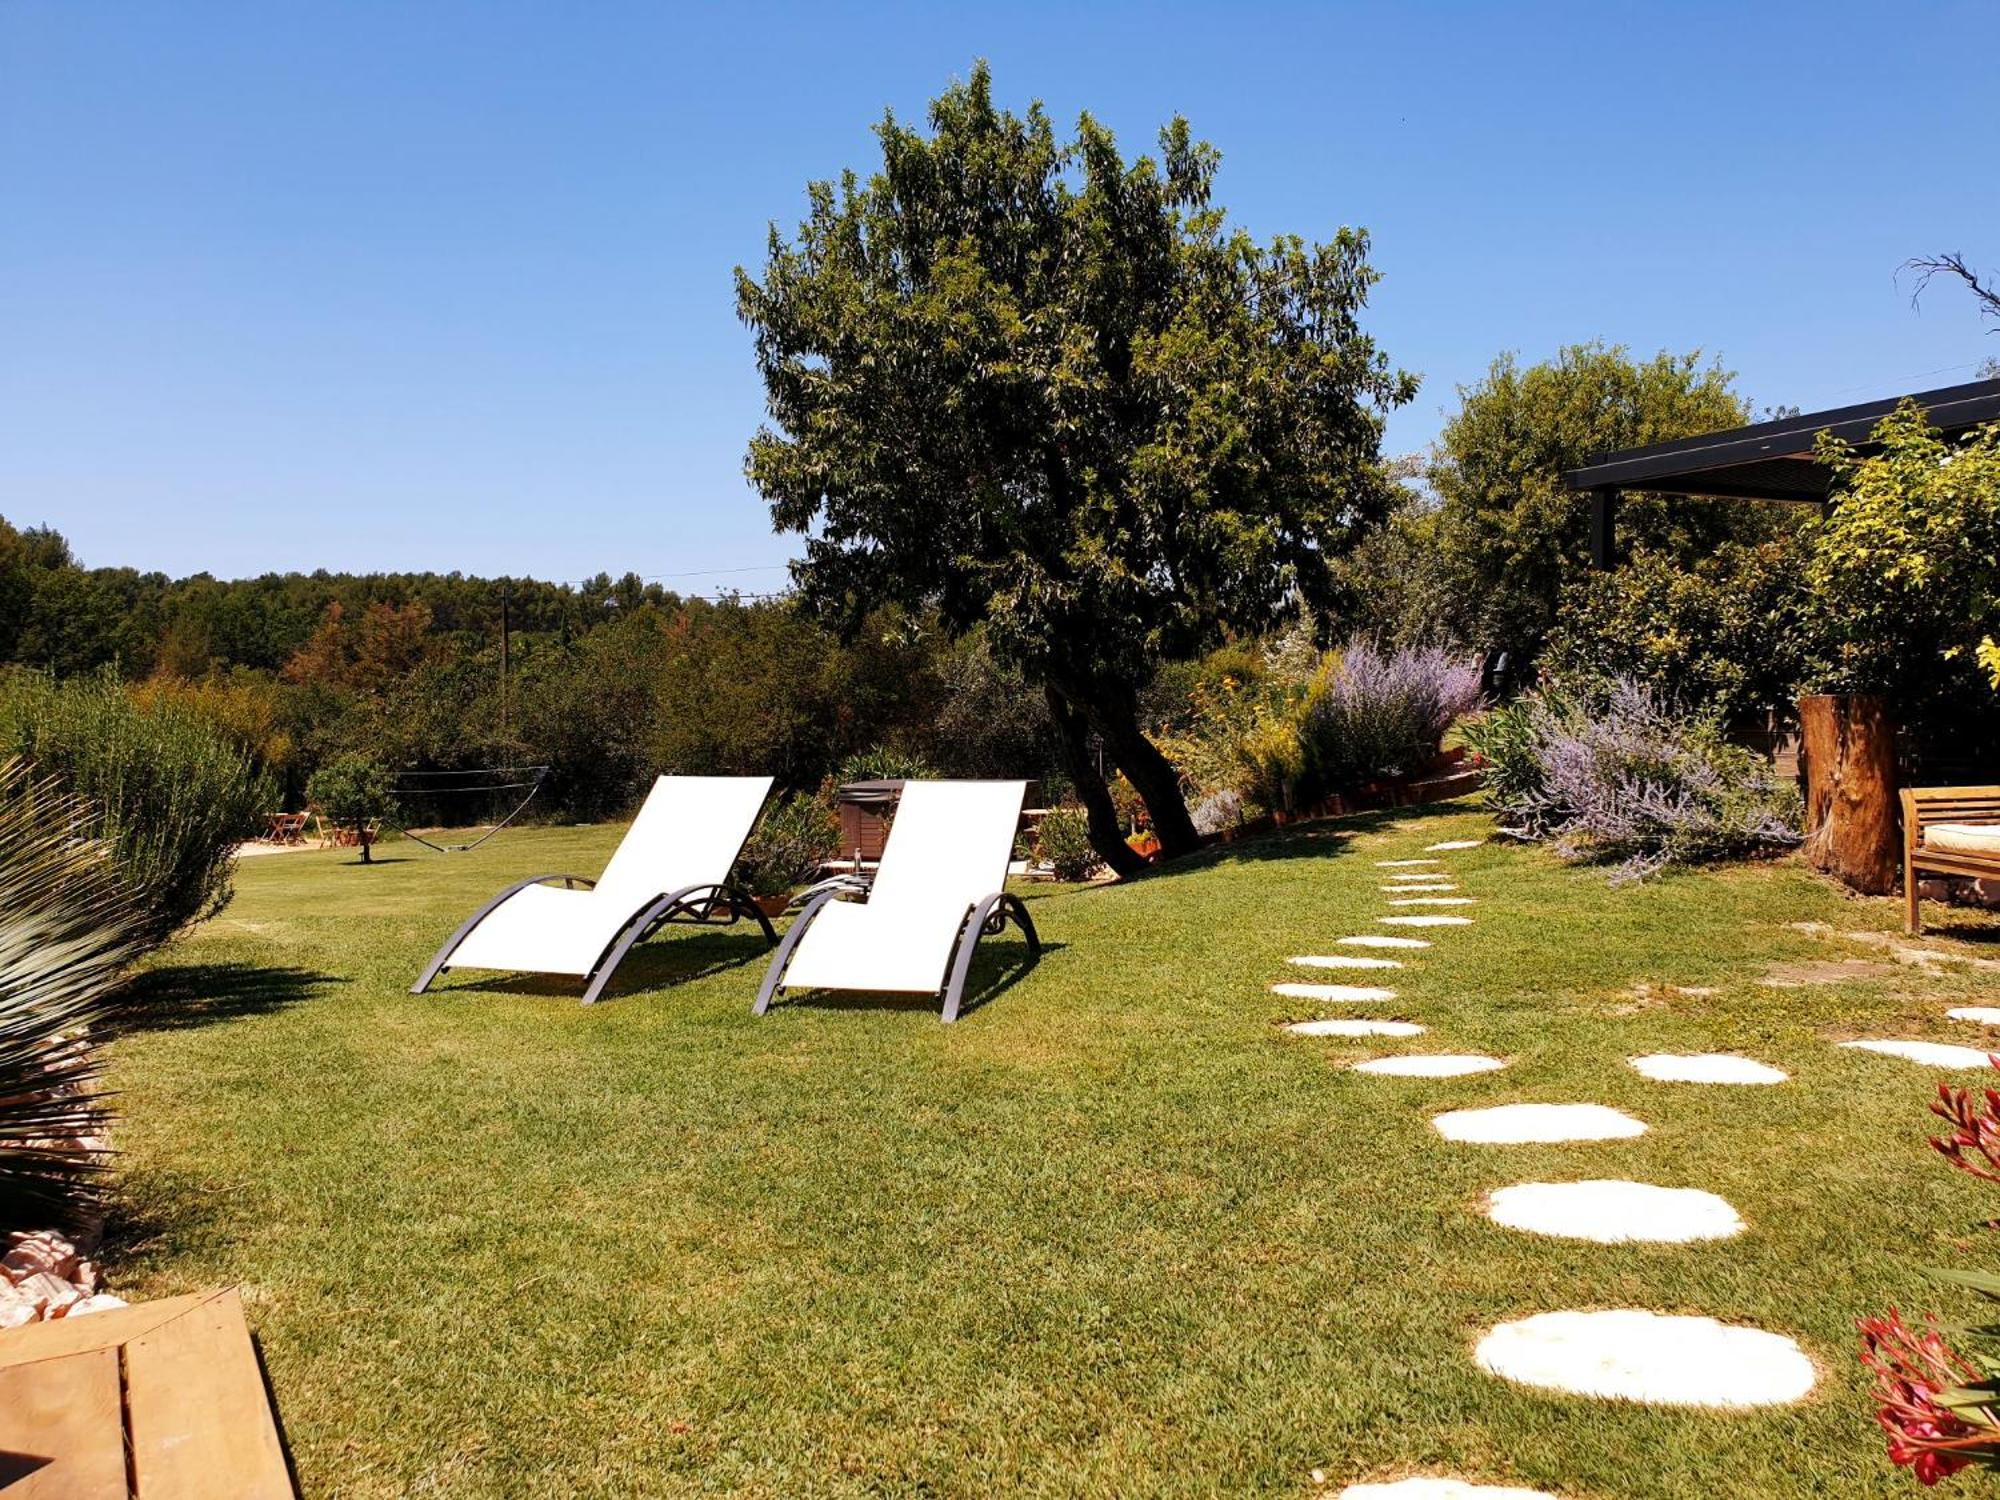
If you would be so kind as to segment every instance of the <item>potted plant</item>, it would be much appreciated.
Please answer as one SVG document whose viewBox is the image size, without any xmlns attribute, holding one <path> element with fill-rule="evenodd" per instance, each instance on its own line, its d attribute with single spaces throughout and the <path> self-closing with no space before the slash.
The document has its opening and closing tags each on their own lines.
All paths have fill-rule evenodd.
<svg viewBox="0 0 2000 1500">
<path fill-rule="evenodd" d="M 784 912 L 794 891 L 814 879 L 822 864 L 834 857 L 839 845 L 839 827 L 835 815 L 820 799 L 805 793 L 794 793 L 772 803 L 738 857 L 737 878 L 764 915 L 774 918 Z"/>
</svg>

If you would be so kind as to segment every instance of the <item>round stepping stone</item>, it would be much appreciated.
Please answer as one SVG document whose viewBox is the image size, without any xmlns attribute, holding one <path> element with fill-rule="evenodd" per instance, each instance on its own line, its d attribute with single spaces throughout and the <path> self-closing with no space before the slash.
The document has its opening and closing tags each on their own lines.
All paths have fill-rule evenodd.
<svg viewBox="0 0 2000 1500">
<path fill-rule="evenodd" d="M 1458 1077 L 1500 1070 L 1506 1066 L 1502 1060 L 1482 1055 L 1458 1054 L 1437 1054 L 1384 1057 L 1355 1064 L 1353 1070 L 1373 1074 L 1410 1077 Z"/>
<path fill-rule="evenodd" d="M 1392 906 L 1406 907 L 1413 906 L 1457 906 L 1476 903 L 1477 899 L 1459 896 L 1429 896 L 1427 897 L 1408 897 L 1392 899 L 1387 903 Z"/>
<path fill-rule="evenodd" d="M 1344 1037 L 1375 1036 L 1408 1037 L 1421 1034 L 1425 1028 L 1417 1024 L 1408 1022 L 1340 1019 L 1322 1019 L 1291 1023 L 1285 1030 L 1294 1034 L 1313 1037 L 1332 1036 Z"/>
<path fill-rule="evenodd" d="M 1990 1026 L 2000 1026 L 2000 1008 L 1972 1006 L 1949 1009 L 1946 1015 L 1950 1018 Z"/>
<path fill-rule="evenodd" d="M 1385 935 L 1358 935 L 1342 937 L 1336 941 L 1342 945 L 1387 949 L 1422 949 L 1432 946 L 1428 940 Z"/>
<path fill-rule="evenodd" d="M 1496 1326 L 1479 1341 L 1474 1356 L 1481 1369 L 1522 1385 L 1608 1399 L 1677 1406 L 1739 1408 L 1793 1403 L 1808 1394 L 1816 1381 L 1812 1362 L 1792 1339 L 1754 1328 L 1726 1325 L 1711 1318 L 1664 1315 L 1641 1309 L 1549 1312 Z"/>
<path fill-rule="evenodd" d="M 1787 1081 L 1788 1075 L 1782 1070 L 1750 1059 L 1728 1054 L 1697 1054 L 1691 1055 L 1655 1054 L 1627 1059 L 1629 1065 L 1646 1077 L 1655 1081 L 1731 1085 L 1774 1085 Z"/>
<path fill-rule="evenodd" d="M 1433 1117 L 1432 1124 L 1446 1139 L 1460 1142 L 1490 1144 L 1545 1144 L 1630 1138 L 1645 1133 L 1647 1125 L 1617 1109 L 1593 1104 L 1513 1104 L 1447 1112 Z"/>
<path fill-rule="evenodd" d="M 1377 867 L 1388 868 L 1420 866 L 1442 864 L 1440 860 L 1420 858 L 1384 860 L 1376 861 Z"/>
<path fill-rule="evenodd" d="M 1402 915 L 1382 917 L 1375 920 L 1381 923 L 1391 925 L 1416 926 L 1444 926 L 1471 925 L 1473 919 L 1463 916 L 1426 914 L 1424 915 Z"/>
<path fill-rule="evenodd" d="M 1340 954 L 1336 955 L 1301 955 L 1288 958 L 1287 962 L 1298 966 L 1327 969 L 1399 969 L 1404 967 L 1399 960 L 1359 955 Z"/>
<path fill-rule="evenodd" d="M 1482 846 L 1487 841 L 1483 839 L 1471 839 L 1469 840 L 1449 840 L 1425 846 L 1427 851 L 1451 851 L 1468 849 Z"/>
<path fill-rule="evenodd" d="M 1546 1492 L 1515 1487 L 1479 1484 L 1446 1477 L 1419 1476 L 1391 1482 L 1368 1482 L 1348 1485 L 1339 1494 L 1338 1500 L 1557 1500 Z"/>
<path fill-rule="evenodd" d="M 1902 1039 L 1867 1039 L 1839 1043 L 1842 1047 L 1902 1058 L 1928 1066 L 1951 1069 L 1986 1069 L 1992 1067 L 1987 1051 L 1957 1045 Z"/>
<path fill-rule="evenodd" d="M 1527 1183 L 1500 1189 L 1491 1194 L 1486 1211 L 1496 1224 L 1533 1233 L 1610 1244 L 1641 1242 L 1682 1243 L 1729 1238 L 1744 1231 L 1745 1225 L 1731 1205 L 1717 1195 L 1696 1189 L 1676 1189 L 1623 1180 L 1595 1180 L 1564 1183 Z"/>
<path fill-rule="evenodd" d="M 1291 998 L 1338 1002 L 1373 1002 L 1395 999 L 1397 991 L 1389 988 L 1335 984 L 1319 984 L 1284 982 L 1271 985 L 1273 993 Z"/>
</svg>

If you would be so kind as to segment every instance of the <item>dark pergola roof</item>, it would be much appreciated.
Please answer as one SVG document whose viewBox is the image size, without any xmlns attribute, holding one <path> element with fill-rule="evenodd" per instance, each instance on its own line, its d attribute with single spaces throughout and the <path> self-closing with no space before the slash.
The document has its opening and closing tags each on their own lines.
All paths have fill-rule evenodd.
<svg viewBox="0 0 2000 1500">
<path fill-rule="evenodd" d="M 1711 497 L 1813 502 L 1826 500 L 1831 475 L 1814 457 L 1814 441 L 1825 430 L 1867 452 L 1869 434 L 1901 401 L 1912 400 L 1925 409 L 1930 423 L 1953 437 L 1978 424 L 2000 420 L 2000 378 L 1855 405 L 1607 454 L 1589 466 L 1565 472 L 1564 483 L 1573 490 L 1653 491 Z"/>
</svg>

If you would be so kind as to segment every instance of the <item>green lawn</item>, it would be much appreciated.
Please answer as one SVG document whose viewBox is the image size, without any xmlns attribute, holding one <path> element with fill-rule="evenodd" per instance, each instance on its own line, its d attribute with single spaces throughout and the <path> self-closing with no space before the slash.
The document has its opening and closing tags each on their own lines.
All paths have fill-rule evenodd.
<svg viewBox="0 0 2000 1500">
<path fill-rule="evenodd" d="M 1385 913 L 1373 861 L 1488 828 L 1484 815 L 1445 807 L 1265 839 L 1133 884 L 1044 894 L 1032 907 L 1051 951 L 1015 982 L 1011 934 L 983 964 L 988 999 L 949 1029 L 921 1003 L 792 1003 L 751 1018 L 763 948 L 748 936 L 677 931 L 643 949 L 609 1002 L 586 1011 L 560 982 L 466 980 L 419 999 L 404 992 L 432 948 L 479 899 L 522 873 L 599 866 L 618 830 L 513 830 L 469 856 L 391 845 L 375 870 L 332 852 L 245 861 L 232 907 L 175 949 L 148 984 L 186 1013 L 116 1046 L 126 1208 L 111 1279 L 129 1297 L 241 1282 L 307 1494 L 1191 1495 L 1332 1493 L 1351 1479 L 1433 1468 L 1580 1497 L 1908 1495 L 1911 1482 L 1885 1463 L 1853 1361 L 1852 1319 L 1888 1303 L 1956 1305 L 1920 1268 L 2000 1258 L 1977 1225 L 1997 1203 L 1926 1150 L 1926 1071 L 1829 1044 L 1857 1033 L 1968 1039 L 1943 1009 L 2000 991 L 1994 971 L 1886 966 L 1834 984 L 1760 987 L 1769 968 L 1884 954 L 1792 923 L 1888 931 L 1893 904 L 1844 898 L 1791 863 L 1667 879 L 1637 890 L 1498 844 L 1447 857 L 1480 906 L 1394 977 L 1402 998 L 1355 1013 L 1420 1019 L 1429 1036 L 1365 1047 L 1285 1036 L 1279 1023 L 1323 1010 L 1267 993 L 1286 964 Z M 1652 1410 L 1530 1393 L 1478 1373 L 1469 1346 L 1493 1322 L 1535 1311 L 1599 1305 L 1707 1313 L 1795 1335 L 1821 1365 L 1820 1391 L 1800 1408 L 1730 1416 Z M 1751 1232 L 1719 1246 L 1606 1248 L 1501 1230 L 1474 1211 L 1492 1187 L 1588 1175 L 1711 1188 L 1738 1207 Z M 1520 1100 L 1606 1102 L 1652 1123 L 1639 1140 L 1560 1147 L 1446 1146 L 1426 1123 L 1436 1109 Z M 1783 1088 L 1705 1088 L 1648 1083 L 1622 1063 L 1630 1053 L 1737 1048 L 1794 1073 Z M 1483 1049 L 1513 1060 L 1506 1072 L 1451 1081 L 1371 1077 L 1342 1070 L 1363 1054 Z M 1934 946 L 1992 956 L 1998 931 L 1961 917 Z"/>
</svg>

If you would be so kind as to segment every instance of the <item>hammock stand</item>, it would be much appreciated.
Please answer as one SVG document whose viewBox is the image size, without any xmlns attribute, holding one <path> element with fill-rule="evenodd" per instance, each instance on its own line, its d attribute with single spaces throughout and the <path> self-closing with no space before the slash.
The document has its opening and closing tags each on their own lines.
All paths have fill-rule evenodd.
<svg viewBox="0 0 2000 1500">
<path fill-rule="evenodd" d="M 519 790 L 526 793 L 507 814 L 470 842 L 459 844 L 441 844 L 426 838 L 394 819 L 384 819 L 385 823 L 406 837 L 436 852 L 447 854 L 470 851 L 477 848 L 513 822 L 531 803 L 550 773 L 551 767 L 547 765 L 507 766 L 455 771 L 413 771 L 396 773 L 398 780 L 421 778 L 438 779 L 457 777 L 496 776 L 519 776 L 523 779 L 457 789 L 463 791 L 503 792 Z M 440 792 L 454 789 L 440 787 Z"/>
</svg>

